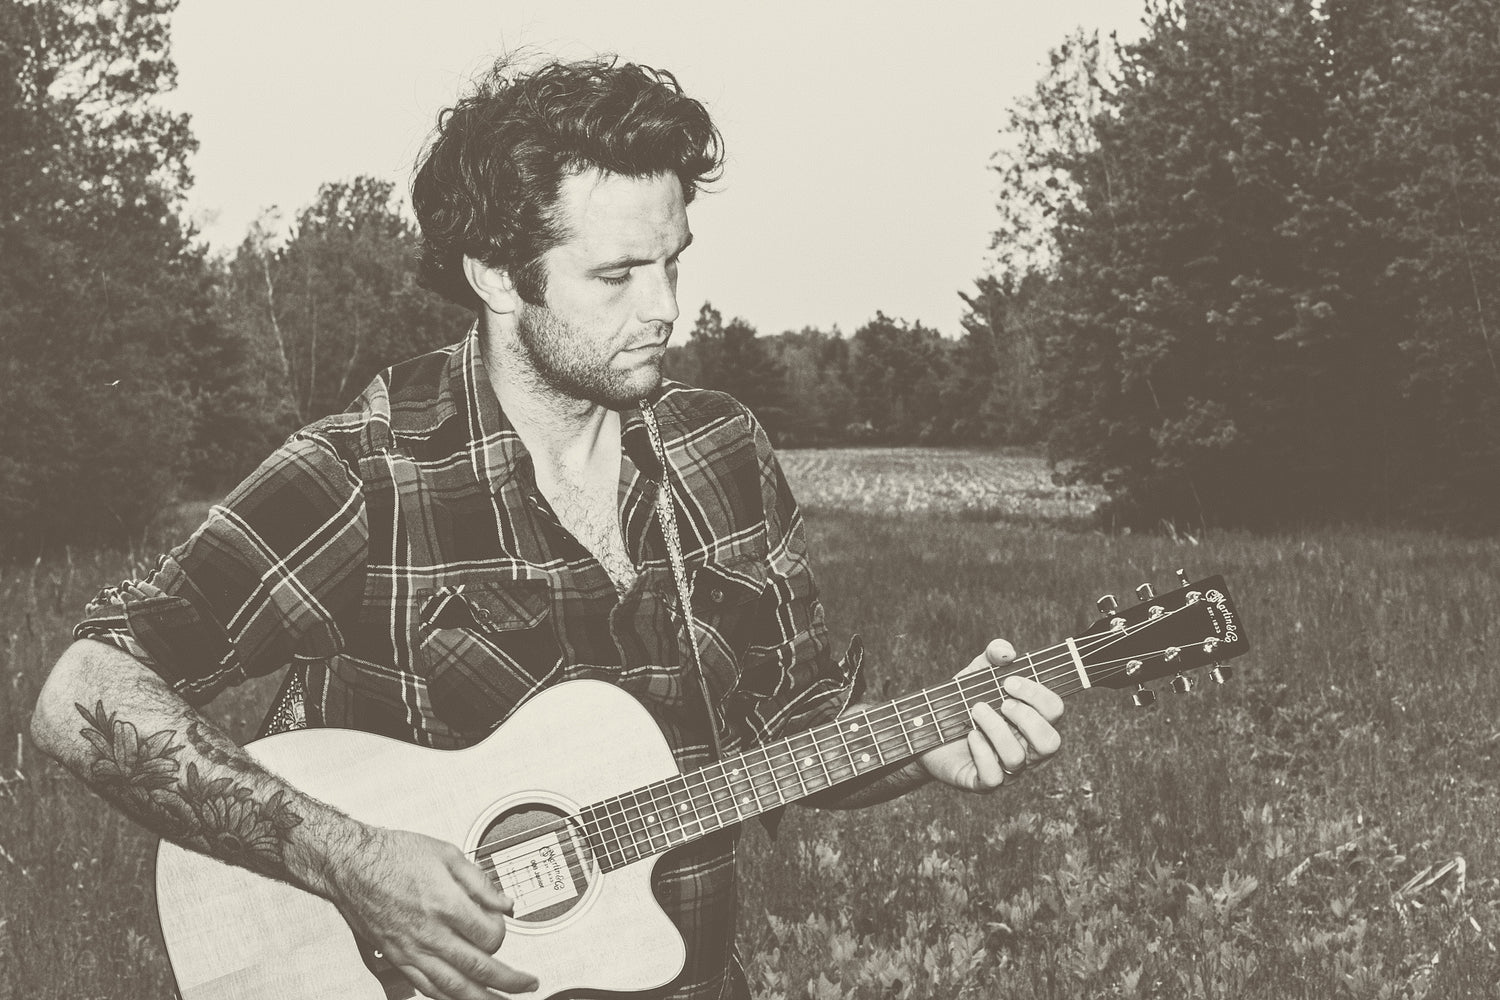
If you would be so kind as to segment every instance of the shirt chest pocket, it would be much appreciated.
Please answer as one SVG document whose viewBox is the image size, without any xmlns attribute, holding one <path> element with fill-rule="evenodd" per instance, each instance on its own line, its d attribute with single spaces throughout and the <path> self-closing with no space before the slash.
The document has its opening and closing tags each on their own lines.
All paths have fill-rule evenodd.
<svg viewBox="0 0 1500 1000">
<path fill-rule="evenodd" d="M 693 616 L 700 629 L 706 629 L 713 640 L 723 644 L 727 652 L 738 659 L 750 642 L 766 642 L 763 637 L 765 624 L 757 613 L 762 606 L 760 599 L 767 585 L 768 575 L 763 561 L 752 556 L 712 562 L 693 569 L 691 579 Z"/>
<path fill-rule="evenodd" d="M 425 598 L 419 616 L 417 657 L 427 684 L 432 711 L 442 723 L 462 733 L 484 735 L 545 684 L 559 668 L 561 647 L 554 628 L 549 581 L 525 579 L 475 582 L 439 589 Z"/>
</svg>

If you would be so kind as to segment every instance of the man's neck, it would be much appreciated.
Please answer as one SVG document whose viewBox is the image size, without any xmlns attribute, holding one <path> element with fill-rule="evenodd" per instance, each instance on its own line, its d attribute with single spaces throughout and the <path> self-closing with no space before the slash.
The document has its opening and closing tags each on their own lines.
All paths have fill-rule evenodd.
<svg viewBox="0 0 1500 1000">
<path fill-rule="evenodd" d="M 505 414 L 543 474 L 556 471 L 578 475 L 597 467 L 602 460 L 617 459 L 620 439 L 620 413 L 600 404 L 567 396 L 531 377 L 523 357 L 513 357 L 502 338 L 487 336 L 481 338 L 484 366 L 491 385 Z"/>
</svg>

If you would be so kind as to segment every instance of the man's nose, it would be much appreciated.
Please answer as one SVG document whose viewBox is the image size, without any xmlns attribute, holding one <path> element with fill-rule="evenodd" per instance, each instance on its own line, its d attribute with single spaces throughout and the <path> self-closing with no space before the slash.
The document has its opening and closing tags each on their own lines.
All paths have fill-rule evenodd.
<svg viewBox="0 0 1500 1000">
<path fill-rule="evenodd" d="M 671 324 L 680 316 L 676 293 L 676 273 L 673 267 L 643 269 L 642 279 L 638 284 L 641 294 L 639 305 L 639 318 L 643 323 L 654 322 Z"/>
</svg>

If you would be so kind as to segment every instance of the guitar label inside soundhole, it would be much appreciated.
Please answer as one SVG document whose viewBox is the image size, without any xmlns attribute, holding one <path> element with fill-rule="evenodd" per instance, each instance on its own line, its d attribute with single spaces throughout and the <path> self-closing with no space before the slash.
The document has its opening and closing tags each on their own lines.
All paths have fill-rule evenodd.
<svg viewBox="0 0 1500 1000">
<path fill-rule="evenodd" d="M 501 887 L 513 900 L 514 916 L 518 918 L 548 910 L 555 906 L 573 901 L 581 895 L 580 887 L 575 883 L 568 863 L 567 850 L 558 834 L 550 833 L 510 850 L 498 853 L 494 859 Z"/>
<path fill-rule="evenodd" d="M 585 839 L 570 816 L 545 804 L 530 804 L 505 812 L 485 829 L 477 856 L 481 865 L 513 903 L 512 919 L 527 923 L 541 923 L 566 915 L 585 896 L 597 870 Z"/>
</svg>

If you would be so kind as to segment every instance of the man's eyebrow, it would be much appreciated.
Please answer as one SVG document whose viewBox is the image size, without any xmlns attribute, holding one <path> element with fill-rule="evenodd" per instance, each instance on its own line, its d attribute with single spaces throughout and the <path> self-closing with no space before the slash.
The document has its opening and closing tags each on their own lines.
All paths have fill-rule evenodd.
<svg viewBox="0 0 1500 1000">
<path fill-rule="evenodd" d="M 598 264 L 590 268 L 590 272 L 601 272 L 647 265 L 655 263 L 654 259 L 626 257 L 612 260 Z M 693 243 L 694 237 L 692 233 L 688 233 L 683 243 L 668 259 L 678 257 Z"/>
</svg>

